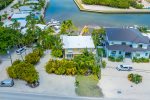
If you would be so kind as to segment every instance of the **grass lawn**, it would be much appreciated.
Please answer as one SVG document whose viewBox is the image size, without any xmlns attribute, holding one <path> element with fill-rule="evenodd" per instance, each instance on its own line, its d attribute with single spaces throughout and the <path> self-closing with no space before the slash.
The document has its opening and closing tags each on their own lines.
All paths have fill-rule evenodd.
<svg viewBox="0 0 150 100">
<path fill-rule="evenodd" d="M 80 75 L 76 76 L 76 81 L 80 82 L 78 83 L 80 84 L 76 87 L 76 91 L 77 95 L 81 96 L 96 97 L 103 97 L 103 94 L 101 90 L 97 85 L 98 81 L 99 81 L 97 77 L 98 76 L 93 75 L 87 76 L 83 76 Z"/>
</svg>

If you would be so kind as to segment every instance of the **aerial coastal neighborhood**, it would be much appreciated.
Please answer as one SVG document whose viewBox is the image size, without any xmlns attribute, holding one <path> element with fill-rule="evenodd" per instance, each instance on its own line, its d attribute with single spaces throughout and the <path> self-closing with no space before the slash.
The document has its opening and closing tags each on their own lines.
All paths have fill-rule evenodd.
<svg viewBox="0 0 150 100">
<path fill-rule="evenodd" d="M 4 1 L 0 0 L 0 98 L 14 100 L 19 100 L 23 99 L 26 100 L 33 99 L 42 100 L 40 99 L 49 100 L 64 100 L 68 99 L 98 100 L 149 100 L 150 98 L 150 86 L 149 88 L 150 80 L 150 42 L 150 20 L 146 19 L 150 17 L 150 0 L 109 0 L 109 4 L 107 0 L 98 1 L 100 0 L 61 0 L 63 1 L 55 0 L 12 0 Z M 124 22 L 120 22 L 120 18 L 122 20 L 124 15 L 128 18 Z M 137 24 L 131 24 L 131 19 L 133 23 L 139 23 Z M 115 16 L 115 19 L 108 19 Z M 99 16 L 104 16 L 103 18 Z"/>
</svg>

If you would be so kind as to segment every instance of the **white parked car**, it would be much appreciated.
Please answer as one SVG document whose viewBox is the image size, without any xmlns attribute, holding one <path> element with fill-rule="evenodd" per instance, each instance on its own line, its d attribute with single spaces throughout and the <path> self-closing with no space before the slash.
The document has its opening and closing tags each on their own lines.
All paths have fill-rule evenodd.
<svg viewBox="0 0 150 100">
<path fill-rule="evenodd" d="M 13 79 L 7 79 L 0 82 L 0 87 L 11 87 L 15 84 L 14 83 Z"/>
<path fill-rule="evenodd" d="M 21 47 L 23 48 L 20 48 L 17 50 L 16 51 L 17 54 L 23 54 L 21 53 L 25 52 L 26 48 L 25 50 L 25 47 Z"/>
<path fill-rule="evenodd" d="M 123 65 L 119 65 L 115 68 L 119 71 L 132 71 L 133 69 L 131 65 L 125 65 L 121 64 Z"/>
</svg>

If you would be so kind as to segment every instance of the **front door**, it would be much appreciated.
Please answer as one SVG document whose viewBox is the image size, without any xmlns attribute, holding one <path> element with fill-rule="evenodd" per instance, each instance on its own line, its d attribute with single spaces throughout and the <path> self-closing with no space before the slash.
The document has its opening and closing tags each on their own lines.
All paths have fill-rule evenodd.
<svg viewBox="0 0 150 100">
<path fill-rule="evenodd" d="M 126 58 L 131 58 L 132 53 L 130 52 L 126 52 L 125 55 Z"/>
<path fill-rule="evenodd" d="M 67 54 L 67 59 L 72 59 L 73 58 L 73 54 Z"/>
</svg>

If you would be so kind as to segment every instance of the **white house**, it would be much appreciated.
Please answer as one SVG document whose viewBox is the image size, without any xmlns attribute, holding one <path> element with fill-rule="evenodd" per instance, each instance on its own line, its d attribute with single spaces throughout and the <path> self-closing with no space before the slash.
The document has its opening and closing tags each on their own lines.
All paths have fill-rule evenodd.
<svg viewBox="0 0 150 100">
<path fill-rule="evenodd" d="M 95 48 L 93 40 L 91 36 L 62 36 L 62 41 L 63 45 L 64 55 L 66 59 L 70 59 L 79 54 L 83 54 L 82 53 L 84 49 L 88 49 L 88 51 L 93 53 L 93 54 L 97 53 L 95 52 Z"/>
</svg>

